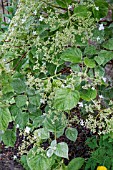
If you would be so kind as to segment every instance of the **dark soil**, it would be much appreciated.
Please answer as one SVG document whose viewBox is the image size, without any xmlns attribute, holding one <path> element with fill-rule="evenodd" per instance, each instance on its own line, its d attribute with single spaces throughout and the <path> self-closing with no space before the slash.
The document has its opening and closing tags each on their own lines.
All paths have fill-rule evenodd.
<svg viewBox="0 0 113 170">
<path fill-rule="evenodd" d="M 76 157 L 82 157 L 86 159 L 90 157 L 91 150 L 90 149 L 85 143 L 85 142 L 87 138 L 92 136 L 90 130 L 86 129 L 86 127 L 79 125 L 75 122 L 73 122 L 72 125 L 72 127 L 76 127 L 78 131 L 78 136 L 76 141 L 74 142 L 73 142 L 66 138 L 66 136 L 64 135 L 57 139 L 57 142 L 66 142 L 68 144 L 69 150 L 69 160 L 65 159 L 64 160 L 65 164 L 67 165 L 70 161 L 71 160 Z M 24 170 L 24 168 L 18 162 L 14 160 L 14 156 L 17 156 L 19 159 L 18 152 L 18 148 L 22 143 L 23 136 L 20 136 L 19 134 L 19 130 L 17 130 L 17 140 L 14 147 L 12 149 L 11 147 L 7 148 L 6 148 L 2 142 L 0 145 L 0 170 Z M 71 112 L 70 117 L 72 117 L 76 114 L 80 120 L 80 113 L 78 110 L 75 114 L 75 110 Z M 49 145 L 48 141 L 42 144 L 42 146 L 46 149 Z M 31 145 L 29 146 L 28 146 L 27 150 L 31 149 Z M 13 124 L 10 124 L 9 126 L 10 130 L 12 125 L 13 128 Z M 54 140 L 54 136 L 52 134 L 51 139 L 53 138 Z M 78 111 L 78 116 L 77 114 Z M 25 137 L 24 139 L 26 139 Z"/>
<path fill-rule="evenodd" d="M 15 154 L 15 157 L 17 153 L 14 152 L 17 152 L 17 148 L 12 148 L 8 147 L 10 148 L 5 148 L 5 147 L 2 143 L 0 146 L 0 170 L 24 170 L 22 166 L 16 161 L 15 161 L 13 157 L 14 157 Z"/>
</svg>

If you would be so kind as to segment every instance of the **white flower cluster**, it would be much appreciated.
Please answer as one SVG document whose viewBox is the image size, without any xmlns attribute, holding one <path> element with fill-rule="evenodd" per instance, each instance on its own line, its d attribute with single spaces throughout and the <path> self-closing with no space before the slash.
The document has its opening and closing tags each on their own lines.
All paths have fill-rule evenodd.
<svg viewBox="0 0 113 170">
<path fill-rule="evenodd" d="M 109 108 L 107 109 L 101 110 L 96 116 L 89 114 L 87 119 L 85 121 L 85 126 L 90 129 L 93 133 L 97 132 L 100 136 L 100 134 L 105 134 L 109 133 L 113 131 L 113 118 L 112 114 L 113 110 Z"/>
</svg>

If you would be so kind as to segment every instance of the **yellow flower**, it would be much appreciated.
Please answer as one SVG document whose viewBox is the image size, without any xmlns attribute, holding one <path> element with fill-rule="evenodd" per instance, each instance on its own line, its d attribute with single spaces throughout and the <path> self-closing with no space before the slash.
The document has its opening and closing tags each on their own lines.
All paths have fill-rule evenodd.
<svg viewBox="0 0 113 170">
<path fill-rule="evenodd" d="M 106 170 L 108 169 L 104 166 L 99 166 L 98 165 L 97 170 Z"/>
</svg>

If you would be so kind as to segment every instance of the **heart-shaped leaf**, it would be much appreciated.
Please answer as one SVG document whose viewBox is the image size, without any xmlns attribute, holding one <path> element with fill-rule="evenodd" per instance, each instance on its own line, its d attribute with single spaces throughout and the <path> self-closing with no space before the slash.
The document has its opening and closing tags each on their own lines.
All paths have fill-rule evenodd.
<svg viewBox="0 0 113 170">
<path fill-rule="evenodd" d="M 69 128 L 71 127 L 67 128 L 66 132 L 65 133 L 67 138 L 70 139 L 70 140 L 75 142 L 77 138 L 78 132 L 76 128 Z"/>
<path fill-rule="evenodd" d="M 80 96 L 78 91 L 76 90 L 74 91 L 68 88 L 63 88 L 65 89 L 57 89 L 55 93 L 54 103 L 54 107 L 57 109 L 62 111 L 63 110 L 69 110 L 75 107 L 77 104 L 79 100 Z"/>
<path fill-rule="evenodd" d="M 61 59 L 65 61 L 68 61 L 74 63 L 80 63 L 82 60 L 82 53 L 80 49 L 78 48 L 69 48 L 65 50 L 61 55 Z"/>
<path fill-rule="evenodd" d="M 58 143 L 56 149 L 54 153 L 56 153 L 54 154 L 60 157 L 67 158 L 68 160 L 68 145 L 64 142 L 60 142 L 62 143 Z"/>
</svg>

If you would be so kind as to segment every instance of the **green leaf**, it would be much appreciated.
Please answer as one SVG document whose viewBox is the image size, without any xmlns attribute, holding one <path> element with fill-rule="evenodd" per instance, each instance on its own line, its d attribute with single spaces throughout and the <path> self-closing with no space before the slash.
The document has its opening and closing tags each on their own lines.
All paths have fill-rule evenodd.
<svg viewBox="0 0 113 170">
<path fill-rule="evenodd" d="M 24 169 L 29 170 L 31 169 L 28 167 L 27 160 L 27 155 L 22 155 L 20 159 L 20 163 L 21 163 Z"/>
<path fill-rule="evenodd" d="M 67 158 L 68 160 L 68 145 L 64 142 L 60 142 L 62 143 L 58 143 L 56 149 L 54 153 L 56 154 L 54 155 L 56 155 L 63 158 Z"/>
<path fill-rule="evenodd" d="M 68 139 L 75 142 L 77 138 L 78 132 L 76 128 L 69 128 L 71 127 L 67 128 L 65 134 Z"/>
<path fill-rule="evenodd" d="M 30 150 L 29 154 L 28 152 L 27 161 L 28 165 L 30 169 L 31 170 L 46 170 L 50 169 L 51 160 L 48 158 L 47 158 L 41 154 L 36 153 L 32 150 Z"/>
<path fill-rule="evenodd" d="M 83 100 L 87 101 L 91 101 L 91 100 L 96 98 L 97 94 L 97 92 L 94 88 L 94 90 L 90 88 L 88 89 L 83 89 L 80 94 L 80 96 Z"/>
<path fill-rule="evenodd" d="M 102 57 L 98 55 L 98 57 L 97 55 L 94 59 L 98 64 L 99 66 L 103 64 L 104 62 L 104 57 Z"/>
<path fill-rule="evenodd" d="M 2 71 L 0 75 L 0 82 L 2 86 L 2 93 L 5 94 L 9 93 L 14 92 L 14 90 L 11 84 L 12 80 L 12 79 L 11 75 L 7 73 L 4 71 Z"/>
<path fill-rule="evenodd" d="M 68 61 L 74 63 L 80 63 L 82 60 L 82 53 L 80 49 L 78 48 L 69 48 L 64 51 L 63 52 L 61 55 L 61 59 L 65 61 Z"/>
<path fill-rule="evenodd" d="M 87 138 L 86 143 L 91 149 L 96 149 L 98 146 L 97 142 L 98 142 L 96 138 L 97 137 L 90 137 L 92 138 Z"/>
<path fill-rule="evenodd" d="M 93 55 L 98 53 L 95 46 L 91 45 L 90 46 L 86 46 L 85 51 L 84 49 L 84 54 L 87 55 Z"/>
<path fill-rule="evenodd" d="M 84 158 L 78 157 L 76 158 L 75 158 L 72 160 L 71 161 L 68 165 L 67 170 L 80 170 L 84 163 Z"/>
<path fill-rule="evenodd" d="M 113 59 L 113 52 L 111 51 L 101 50 L 99 54 L 97 54 L 99 55 L 95 57 L 95 61 L 100 65 L 104 65 L 103 66 L 108 62 Z"/>
<path fill-rule="evenodd" d="M 63 165 L 58 165 L 60 166 L 56 168 L 58 169 L 55 168 L 54 170 L 67 170 L 67 166 L 64 165 L 66 164 L 61 164 Z"/>
<path fill-rule="evenodd" d="M 32 88 L 27 87 L 26 91 L 27 95 L 32 96 L 36 95 L 35 94 L 35 90 L 36 89 Z"/>
<path fill-rule="evenodd" d="M 12 83 L 13 89 L 14 87 L 15 92 L 20 93 L 18 94 L 25 92 L 26 90 L 26 85 L 25 84 L 22 80 L 18 78 L 14 78 Z"/>
<path fill-rule="evenodd" d="M 73 1 L 71 0 L 56 0 L 57 4 L 62 7 L 65 8 Z"/>
<path fill-rule="evenodd" d="M 84 60 L 85 65 L 90 68 L 94 68 L 96 65 L 95 61 L 93 60 L 95 59 L 90 59 L 87 57 L 85 57 Z"/>
<path fill-rule="evenodd" d="M 18 124 L 20 129 L 24 129 L 28 122 L 29 118 L 29 114 L 25 112 L 20 111 L 17 116 L 15 122 L 17 124 Z"/>
<path fill-rule="evenodd" d="M 49 63 L 47 62 L 46 66 L 48 71 L 50 75 L 54 75 L 56 67 L 57 66 L 51 63 Z"/>
<path fill-rule="evenodd" d="M 53 111 L 52 113 L 48 115 L 43 123 L 44 128 L 51 132 L 56 133 L 57 131 L 57 133 L 61 131 L 64 131 L 64 129 L 66 126 L 66 118 L 64 114 L 65 113 L 59 113 L 55 114 Z M 54 118 L 57 117 L 57 119 Z"/>
<path fill-rule="evenodd" d="M 16 117 L 19 112 L 21 111 L 20 108 L 19 109 L 16 105 L 12 105 L 10 108 L 10 112 L 13 117 Z"/>
<path fill-rule="evenodd" d="M 48 139 L 50 136 L 50 135 L 47 129 L 41 128 L 39 129 L 34 131 L 34 136 L 38 138 L 44 139 Z"/>
<path fill-rule="evenodd" d="M 102 47 L 103 47 L 109 50 L 113 50 L 113 38 L 110 39 L 104 43 L 103 43 Z"/>
<path fill-rule="evenodd" d="M 99 7 L 99 10 L 95 10 L 97 9 L 94 7 L 93 11 L 94 15 L 94 17 L 99 19 L 104 17 L 107 16 L 108 12 L 108 3 L 104 0 L 95 0 L 95 6 L 98 7 Z"/>
<path fill-rule="evenodd" d="M 71 64 L 70 66 L 73 71 L 76 72 L 80 72 L 80 66 L 77 64 Z"/>
<path fill-rule="evenodd" d="M 97 76 L 98 75 L 100 77 L 104 77 L 105 73 L 105 69 L 103 67 L 99 66 L 98 66 L 96 67 L 95 68 L 95 75 Z"/>
<path fill-rule="evenodd" d="M 12 121 L 11 116 L 11 115 L 8 108 L 0 108 L 0 130 L 1 130 L 5 131 L 7 128 L 10 121 Z"/>
<path fill-rule="evenodd" d="M 88 17 L 89 13 L 90 13 L 87 8 L 88 7 L 84 5 L 80 5 L 76 7 L 75 6 L 74 12 L 76 15 L 76 16 L 85 18 Z"/>
<path fill-rule="evenodd" d="M 31 96 L 29 98 L 29 102 L 32 104 L 37 106 L 38 108 L 40 105 L 40 98 L 41 98 L 39 94 L 35 94 L 37 95 Z"/>
<path fill-rule="evenodd" d="M 6 6 L 5 8 L 8 12 L 13 13 L 15 11 L 15 7 L 13 6 Z"/>
<path fill-rule="evenodd" d="M 37 116 L 33 121 L 33 127 L 36 128 L 42 126 L 43 122 L 45 118 L 45 116 L 43 115 L 41 116 Z"/>
<path fill-rule="evenodd" d="M 50 157 L 53 155 L 54 151 L 53 149 L 48 149 L 47 152 L 47 156 Z"/>
<path fill-rule="evenodd" d="M 62 88 L 58 89 L 55 91 L 54 105 L 55 109 L 63 111 L 61 110 L 65 110 L 66 111 L 71 109 L 75 107 L 77 104 L 79 100 L 80 96 L 78 91 L 76 90 L 74 91 L 68 88 L 66 88 L 60 89 Z"/>
<path fill-rule="evenodd" d="M 17 107 L 21 107 L 25 105 L 26 105 L 27 100 L 27 96 L 25 95 L 18 95 L 15 99 L 15 100 Z"/>
<path fill-rule="evenodd" d="M 2 137 L 2 139 L 5 145 L 9 147 L 13 147 L 16 141 L 16 132 L 13 130 L 10 129 L 6 130 Z"/>
</svg>

